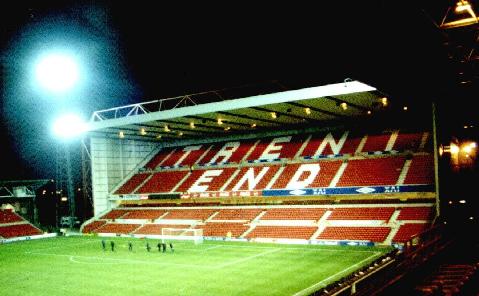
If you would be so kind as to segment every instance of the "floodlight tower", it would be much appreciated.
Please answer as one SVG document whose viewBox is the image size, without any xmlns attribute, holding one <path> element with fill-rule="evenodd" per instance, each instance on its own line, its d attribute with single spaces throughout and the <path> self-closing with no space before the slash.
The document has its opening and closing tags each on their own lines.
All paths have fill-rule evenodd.
<svg viewBox="0 0 479 296">
<path fill-rule="evenodd" d="M 68 140 L 70 140 L 84 131 L 85 126 L 79 116 L 72 114 L 67 114 L 62 116 L 54 123 L 53 130 L 54 134 L 62 140 L 61 146 L 57 150 L 57 177 L 58 187 L 63 193 L 64 184 L 67 188 L 70 221 L 69 222 L 70 229 L 74 228 L 76 214 L 75 201 L 75 193 L 74 189 L 70 153 Z M 74 88 L 79 78 L 79 73 L 78 66 L 74 58 L 68 54 L 60 53 L 54 53 L 52 54 L 44 55 L 39 61 L 36 66 L 35 73 L 38 84 L 44 89 L 49 92 L 49 95 L 61 98 Z M 64 172 L 67 178 L 65 184 L 62 176 Z M 63 153 L 59 153 L 62 147 Z"/>
</svg>

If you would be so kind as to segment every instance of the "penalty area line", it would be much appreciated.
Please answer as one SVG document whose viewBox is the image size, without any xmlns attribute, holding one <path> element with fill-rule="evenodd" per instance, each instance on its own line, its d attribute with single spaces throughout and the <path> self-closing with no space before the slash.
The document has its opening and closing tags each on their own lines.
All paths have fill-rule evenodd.
<svg viewBox="0 0 479 296">
<path fill-rule="evenodd" d="M 233 261 L 217 265 L 216 268 L 221 268 L 240 263 L 250 260 L 255 258 L 264 256 L 270 254 L 275 253 L 282 250 L 281 248 L 277 248 L 275 249 L 274 249 L 257 254 L 243 258 L 238 259 Z"/>
</svg>

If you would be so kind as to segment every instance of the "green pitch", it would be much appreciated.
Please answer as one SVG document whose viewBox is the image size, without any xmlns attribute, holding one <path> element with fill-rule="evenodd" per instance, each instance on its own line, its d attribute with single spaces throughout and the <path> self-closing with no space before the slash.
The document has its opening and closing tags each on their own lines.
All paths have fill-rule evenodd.
<svg viewBox="0 0 479 296">
<path fill-rule="evenodd" d="M 103 252 L 100 237 L 61 237 L 49 239 L 26 241 L 0 245 L 0 294 L 4 296 L 11 295 L 33 295 L 37 296 L 72 295 L 203 295 L 302 295 L 322 287 L 356 270 L 390 250 L 389 248 L 344 247 L 264 244 L 207 241 L 197 245 L 191 242 L 173 241 L 174 253 L 168 247 L 165 253 L 159 252 L 157 246 L 158 240 L 133 239 L 133 252 L 128 251 L 128 239 L 115 238 L 115 252 L 111 251 L 109 243 L 111 239 L 107 237 L 107 249 Z M 145 251 L 146 240 L 152 247 L 150 252 Z"/>
</svg>

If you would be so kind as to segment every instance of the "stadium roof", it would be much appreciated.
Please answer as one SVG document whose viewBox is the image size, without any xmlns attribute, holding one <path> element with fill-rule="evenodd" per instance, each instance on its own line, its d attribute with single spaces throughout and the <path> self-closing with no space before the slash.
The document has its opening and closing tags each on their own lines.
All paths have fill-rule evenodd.
<svg viewBox="0 0 479 296">
<path fill-rule="evenodd" d="M 220 93 L 215 91 L 193 95 L 189 95 L 141 103 L 97 111 L 92 114 L 89 125 L 89 134 L 115 138 L 122 137 L 130 139 L 173 141 L 184 139 L 207 138 L 223 136 L 234 134 L 244 134 L 253 130 L 257 132 L 281 129 L 292 129 L 307 126 L 322 124 L 334 121 L 343 121 L 348 118 L 362 117 L 383 110 L 385 105 L 383 101 L 384 95 L 371 86 L 358 81 L 345 80 L 344 82 L 314 87 L 229 99 L 225 99 Z"/>
</svg>

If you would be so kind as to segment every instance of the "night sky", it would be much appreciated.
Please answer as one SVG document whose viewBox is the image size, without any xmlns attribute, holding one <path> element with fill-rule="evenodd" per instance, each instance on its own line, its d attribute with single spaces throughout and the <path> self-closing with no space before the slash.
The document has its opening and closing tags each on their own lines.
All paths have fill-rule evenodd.
<svg viewBox="0 0 479 296">
<path fill-rule="evenodd" d="M 61 113 L 74 110 L 87 119 L 96 110 L 133 103 L 211 90 L 229 88 L 249 84 L 266 84 L 277 81 L 287 88 L 292 89 L 340 82 L 347 78 L 362 81 L 376 87 L 394 99 L 408 103 L 437 101 L 444 112 L 441 119 L 453 125 L 453 130 L 467 124 L 476 124 L 478 116 L 475 108 L 462 106 L 456 102 L 474 103 L 478 90 L 474 72 L 468 72 L 471 82 L 462 85 L 457 73 L 461 70 L 451 58 L 444 42 L 451 37 L 434 26 L 434 19 L 440 21 L 447 6 L 429 1 L 394 4 L 389 1 L 370 1 L 366 4 L 339 3 L 335 0 L 331 4 L 315 3 L 298 6 L 275 3 L 264 4 L 236 2 L 229 5 L 214 5 L 183 3 L 175 6 L 149 1 L 15 1 L 10 9 L 0 11 L 2 75 L 0 179 L 54 178 L 54 147 L 60 144 L 51 135 L 50 127 L 54 119 Z M 66 50 L 79 56 L 82 72 L 81 84 L 69 94 L 61 97 L 43 93 L 32 82 L 32 67 L 42 52 L 56 49 Z"/>
</svg>

